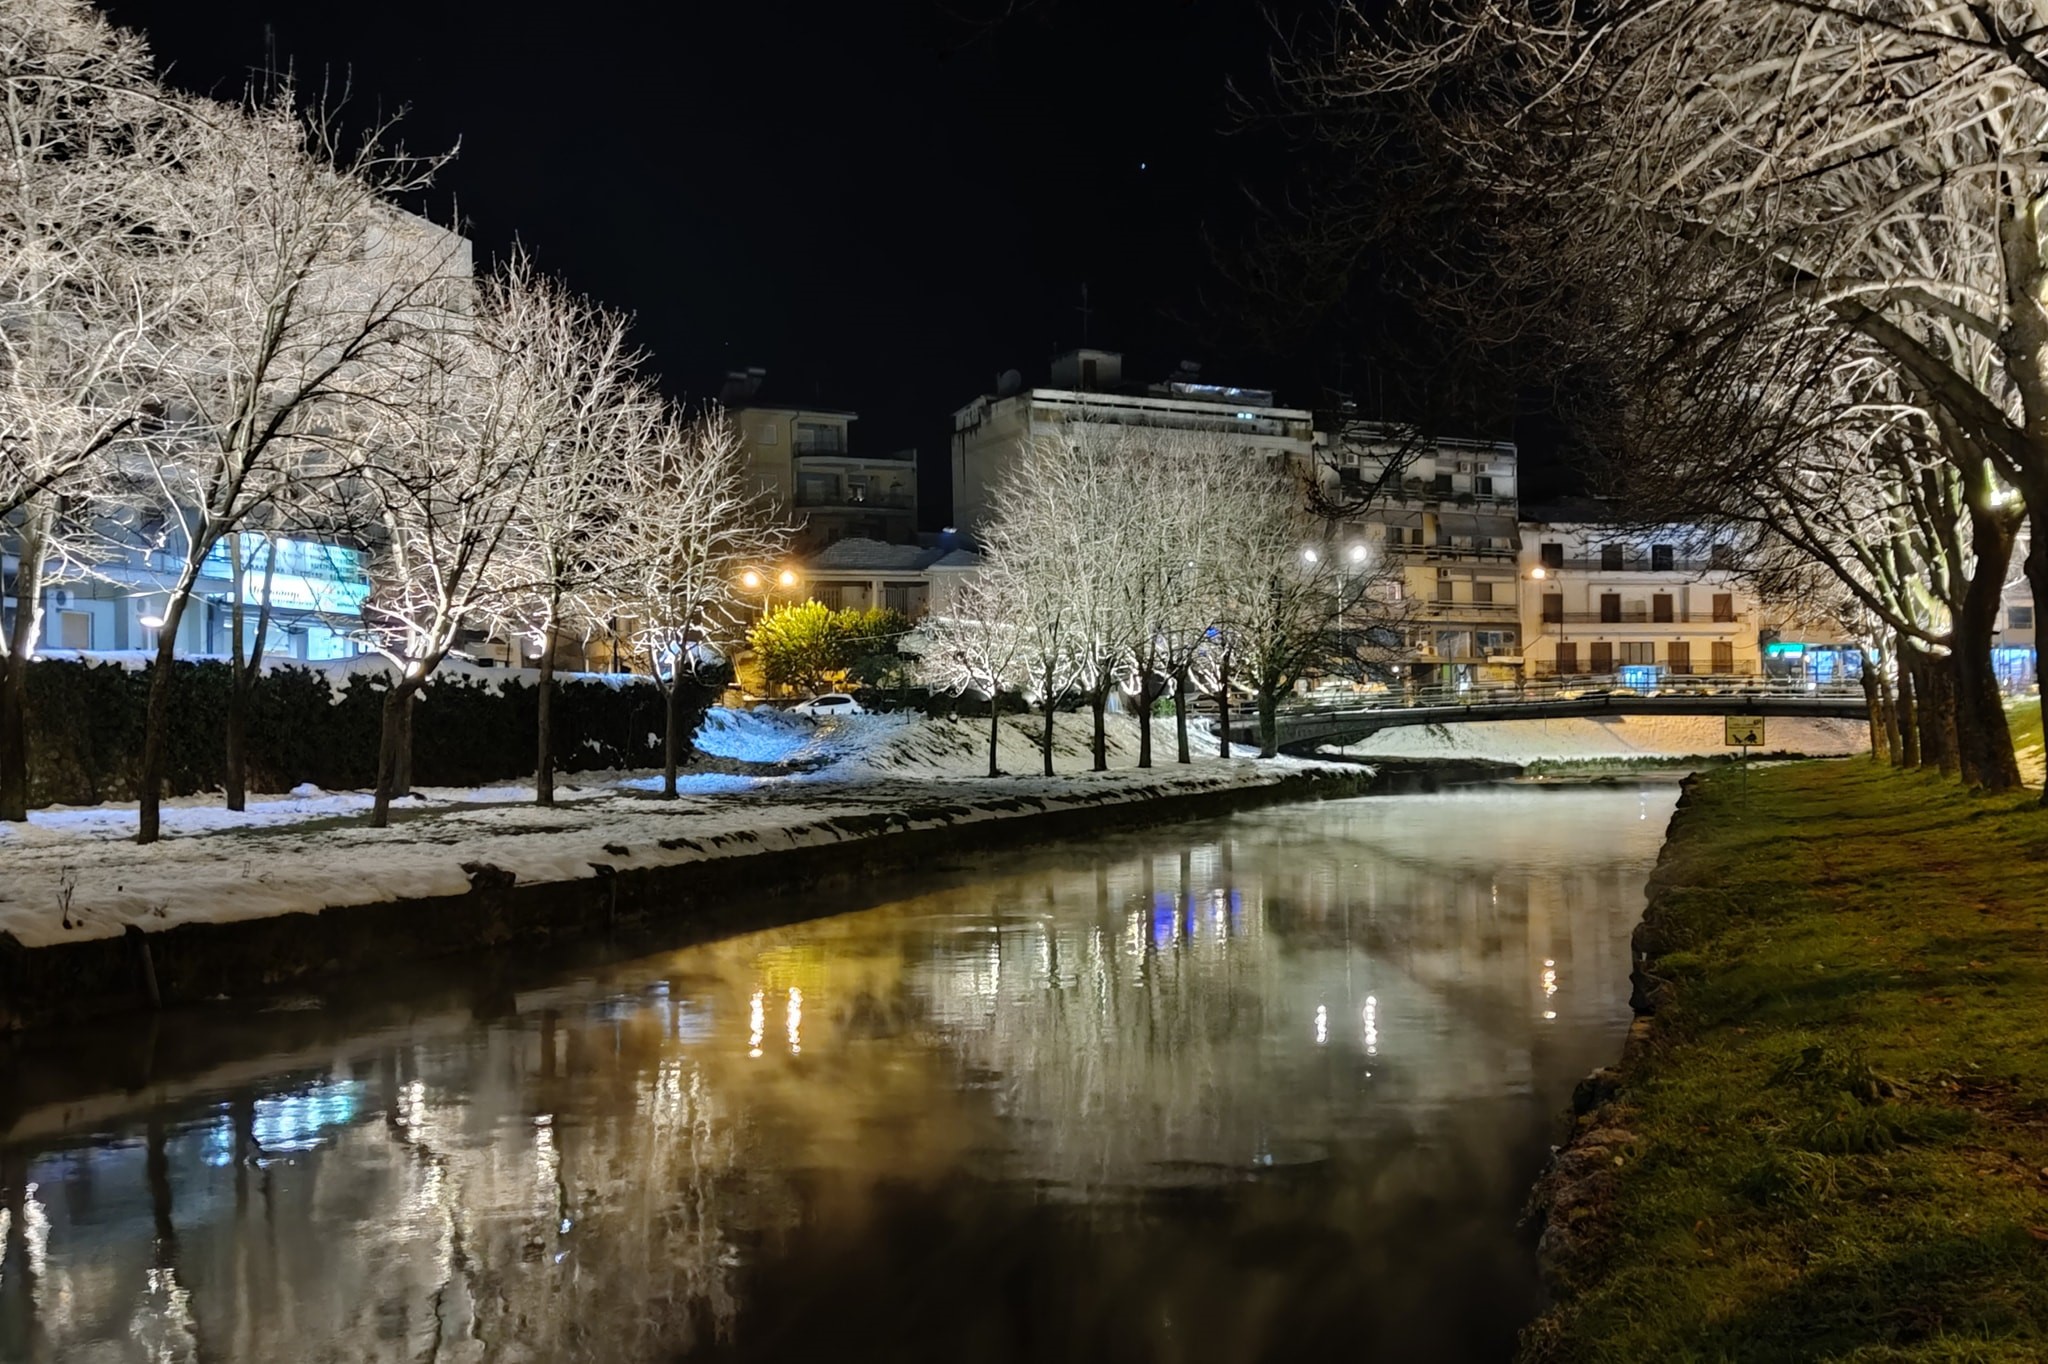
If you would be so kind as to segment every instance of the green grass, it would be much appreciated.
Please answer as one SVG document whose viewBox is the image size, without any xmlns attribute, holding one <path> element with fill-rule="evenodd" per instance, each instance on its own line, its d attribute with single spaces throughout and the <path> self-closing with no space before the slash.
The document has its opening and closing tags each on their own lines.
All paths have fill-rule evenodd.
<svg viewBox="0 0 2048 1364">
<path fill-rule="evenodd" d="M 1558 1305 L 1524 1335 L 1526 1361 L 2036 1361 L 2048 1359 L 2048 814 L 2027 797 L 1974 797 L 1933 775 L 1901 774 L 1854 759 L 1753 770 L 1745 811 L 1734 772 L 1718 771 L 1698 781 L 1651 886 L 1654 970 L 1674 984 L 1649 1041 L 1624 1064 L 1622 1100 L 1601 1121 L 1628 1131 L 1611 1183 L 1573 1215 L 1580 1250 L 1563 1257 Z"/>
<path fill-rule="evenodd" d="M 2044 739 L 2041 698 L 2033 697 L 2011 701 L 2007 707 L 2007 718 L 2015 749 L 2021 759 L 2023 768 L 2031 764 L 2037 771 L 2043 761 L 2044 751 Z"/>
</svg>

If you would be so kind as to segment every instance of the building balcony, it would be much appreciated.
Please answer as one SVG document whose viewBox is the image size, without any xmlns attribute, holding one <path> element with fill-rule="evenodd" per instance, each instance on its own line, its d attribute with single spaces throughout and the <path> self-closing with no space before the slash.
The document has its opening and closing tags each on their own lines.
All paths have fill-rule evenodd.
<svg viewBox="0 0 2048 1364">
<path fill-rule="evenodd" d="M 1647 556 L 1624 556 L 1617 561 L 1598 557 L 1564 559 L 1561 563 L 1545 561 L 1542 565 L 1550 572 L 1565 571 L 1603 573 L 1649 574 L 1718 572 L 1733 573 L 1739 571 L 1741 565 L 1731 558 L 1653 560 Z"/>
<path fill-rule="evenodd" d="M 1510 620 L 1519 618 L 1519 604 L 1512 600 L 1488 602 L 1470 601 L 1449 601 L 1438 599 L 1425 599 L 1420 604 L 1424 615 L 1434 618 L 1465 617 Z"/>
<path fill-rule="evenodd" d="M 1566 612 L 1561 615 L 1545 615 L 1540 623 L 1546 632 L 1554 632 L 1565 626 L 1604 626 L 1628 629 L 1651 627 L 1691 627 L 1705 625 L 1730 627 L 1720 633 L 1728 633 L 1751 619 L 1751 613 L 1675 612 L 1668 616 L 1660 617 L 1645 613 L 1627 612 L 1617 615 L 1595 612 Z"/>
<path fill-rule="evenodd" d="M 856 454 L 845 448 L 831 448 L 814 446 L 809 448 L 800 447 L 793 449 L 792 454 L 797 459 L 815 459 L 883 466 L 908 470 L 914 468 L 916 463 L 914 452 L 908 451 L 879 455 L 866 453 Z"/>
<path fill-rule="evenodd" d="M 1517 552 L 1511 549 L 1476 548 L 1439 545 L 1402 545 L 1389 543 L 1385 548 L 1388 555 L 1404 562 L 1477 562 L 1511 564 L 1517 561 Z"/>
<path fill-rule="evenodd" d="M 913 494 L 869 492 L 856 496 L 841 492 L 807 492 L 799 490 L 794 499 L 794 506 L 801 510 L 868 512 L 909 512 L 915 509 Z"/>
</svg>

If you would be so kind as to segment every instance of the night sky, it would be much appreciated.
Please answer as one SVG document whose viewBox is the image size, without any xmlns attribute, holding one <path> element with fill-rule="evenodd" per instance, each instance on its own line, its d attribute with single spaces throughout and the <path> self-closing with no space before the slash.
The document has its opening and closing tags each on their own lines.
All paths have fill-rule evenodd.
<svg viewBox="0 0 2048 1364">
<path fill-rule="evenodd" d="M 254 67 L 290 65 L 303 86 L 347 86 L 355 119 L 404 108 L 404 138 L 413 151 L 461 147 L 427 206 L 444 221 L 456 208 L 484 263 L 518 239 L 575 287 L 636 316 L 638 338 L 675 396 L 712 397 L 728 367 L 766 366 L 771 397 L 857 409 L 856 449 L 921 448 L 928 528 L 942 522 L 949 414 L 1013 366 L 1037 381 L 1057 348 L 1086 342 L 1126 352 L 1126 371 L 1151 378 L 1191 358 L 1212 378 L 1275 387 L 1290 404 L 1321 403 L 1327 360 L 1248 340 L 1219 281 L 1212 239 L 1230 243 L 1249 217 L 1244 190 L 1284 179 L 1276 141 L 1240 131 L 1225 84 L 1259 89 L 1274 39 L 1257 5 L 1183 0 L 908 0 L 899 4 L 587 0 L 530 7 L 391 0 L 114 0 L 107 12 L 146 33 L 174 83 L 226 96 L 240 91 Z"/>
</svg>

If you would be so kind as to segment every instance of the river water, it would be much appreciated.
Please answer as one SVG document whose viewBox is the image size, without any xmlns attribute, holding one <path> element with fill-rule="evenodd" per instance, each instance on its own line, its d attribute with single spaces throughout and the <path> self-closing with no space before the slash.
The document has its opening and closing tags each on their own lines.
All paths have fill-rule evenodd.
<svg viewBox="0 0 2048 1364">
<path fill-rule="evenodd" d="M 1383 797 L 1292 807 L 935 867 L 855 912 L 535 979 L 495 1007 L 236 1011 L 229 1046 L 183 1074 L 30 1105 L 0 1140 L 0 1360 L 517 1360 L 1502 1360 L 1539 1301 L 1530 1238 L 1515 1222 L 1576 1079 L 1617 1055 L 1627 1022 L 1628 941 L 1676 790 L 1648 785 Z"/>
</svg>

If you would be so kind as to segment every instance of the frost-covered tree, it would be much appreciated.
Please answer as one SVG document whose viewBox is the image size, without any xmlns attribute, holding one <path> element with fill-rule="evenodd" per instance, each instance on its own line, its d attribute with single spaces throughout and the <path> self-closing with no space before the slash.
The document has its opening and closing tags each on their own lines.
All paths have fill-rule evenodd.
<svg viewBox="0 0 2048 1364">
<path fill-rule="evenodd" d="M 87 4 L 66 0 L 10 0 L 0 7 L 0 120 L 4 120 L 5 152 L 0 154 L 0 530 L 11 539 L 16 562 L 11 589 L 18 609 L 0 632 L 0 821 L 27 816 L 26 666 L 40 645 L 45 587 L 83 572 L 102 556 L 97 522 L 109 512 L 116 453 L 151 420 L 136 368 L 178 317 L 183 296 L 176 258 L 183 246 L 135 224 L 153 219 L 183 149 L 181 122 L 150 80 L 148 54 L 138 38 L 111 26 Z"/>
<path fill-rule="evenodd" d="M 177 328 L 164 336 L 149 375 L 152 396 L 165 413 L 162 431 L 141 447 L 146 549 L 165 551 L 174 568 L 166 579 L 139 780 L 138 842 L 157 838 L 171 667 L 178 630 L 208 557 L 226 538 L 351 467 L 350 432 L 399 427 L 419 368 L 414 338 L 443 329 L 467 292 L 468 247 L 459 237 L 393 208 L 392 198 L 423 186 L 438 163 L 391 152 L 377 133 L 351 141 L 347 151 L 331 121 L 301 115 L 289 88 L 243 106 L 193 100 L 183 116 L 190 135 L 177 176 L 154 219 L 158 232 L 185 245 L 178 256 L 187 300 Z M 247 689 L 259 659 L 240 657 L 230 734 L 246 723 Z M 424 415 L 409 425 L 423 431 L 432 421 Z"/>
<path fill-rule="evenodd" d="M 936 691 L 984 697 L 989 704 L 988 777 L 1001 776 L 998 752 L 1001 728 L 1001 696 L 1025 683 L 1028 634 L 1020 615 L 1031 599 L 1005 563 L 996 559 L 965 579 L 954 594 L 945 613 L 929 617 L 905 640 L 905 651 L 915 657 L 914 671 L 922 683 Z"/>
<path fill-rule="evenodd" d="M 723 669 L 725 654 L 737 642 L 747 610 L 741 576 L 784 552 L 790 531 L 751 480 L 736 428 L 724 411 L 714 408 L 689 421 L 663 408 L 644 409 L 655 414 L 640 438 L 623 446 L 625 485 L 620 514 L 603 535 L 599 552 L 619 616 L 630 618 L 636 651 L 665 698 L 663 796 L 675 797 L 679 764 L 687 755 L 689 740 L 680 723 L 686 688 Z"/>
<path fill-rule="evenodd" d="M 538 653 L 536 803 L 553 804 L 555 764 L 552 725 L 557 650 L 565 638 L 587 639 L 608 614 L 606 567 L 592 546 L 622 511 L 627 494 L 622 472 L 630 458 L 620 447 L 643 438 L 646 424 L 636 407 L 649 401 L 633 382 L 637 358 L 628 347 L 626 319 L 540 275 L 522 250 L 505 265 L 505 289 L 521 298 L 526 315 L 518 322 L 519 363 L 531 372 L 526 380 L 544 408 L 533 413 L 535 465 L 518 505 L 508 554 L 499 557 L 495 573 L 506 586 L 500 603 L 504 625 L 515 639 L 531 640 Z"/>
</svg>

